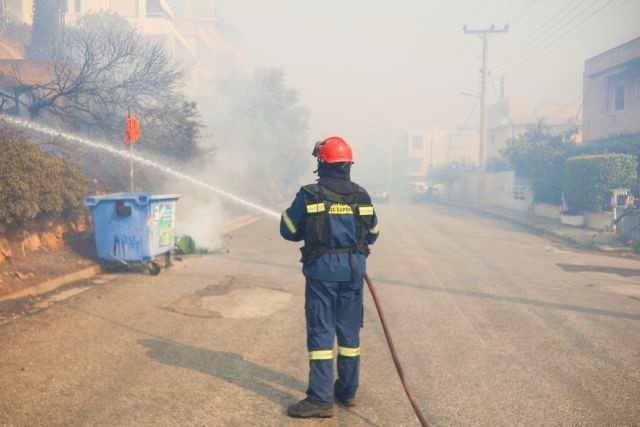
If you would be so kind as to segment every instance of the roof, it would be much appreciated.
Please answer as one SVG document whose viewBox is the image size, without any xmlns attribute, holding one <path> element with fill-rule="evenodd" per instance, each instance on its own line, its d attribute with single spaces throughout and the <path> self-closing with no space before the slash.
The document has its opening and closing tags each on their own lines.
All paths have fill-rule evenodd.
<svg viewBox="0 0 640 427">
<path fill-rule="evenodd" d="M 629 63 L 640 60 L 640 37 L 639 37 L 604 52 L 585 61 L 585 71 L 584 73 L 586 77 L 595 77 L 604 73 L 608 73 L 623 68 Z"/>
</svg>

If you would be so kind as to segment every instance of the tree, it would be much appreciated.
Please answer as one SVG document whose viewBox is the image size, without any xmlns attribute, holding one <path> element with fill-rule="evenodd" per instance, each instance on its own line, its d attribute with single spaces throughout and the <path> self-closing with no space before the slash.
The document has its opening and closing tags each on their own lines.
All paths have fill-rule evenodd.
<svg viewBox="0 0 640 427">
<path fill-rule="evenodd" d="M 60 44 L 62 37 L 62 0 L 34 0 L 33 7 L 33 19 L 32 42 L 28 50 L 28 55 L 30 59 L 49 60 L 56 50 L 61 48 Z"/>
<path fill-rule="evenodd" d="M 185 76 L 184 70 L 174 62 L 160 45 L 145 41 L 136 29 L 132 28 L 125 19 L 111 13 L 102 12 L 87 15 L 65 31 L 64 52 L 45 63 L 44 71 L 50 75 L 49 80 L 42 83 L 31 83 L 22 78 L 19 72 L 15 71 L 8 77 L 17 83 L 13 92 L 0 93 L 2 100 L 8 102 L 7 109 L 27 112 L 32 119 L 46 118 L 64 123 L 71 130 L 108 137 L 120 140 L 129 107 L 140 120 L 143 129 L 141 143 L 154 151 L 180 158 L 190 157 L 195 153 L 200 127 L 196 105 L 186 101 L 182 92 Z"/>
<path fill-rule="evenodd" d="M 210 113 L 211 131 L 214 143 L 218 148 L 219 155 L 225 157 L 225 164 L 219 165 L 226 177 L 238 177 L 229 179 L 231 187 L 239 181 L 247 181 L 241 176 L 252 176 L 252 183 L 260 183 L 260 195 L 255 189 L 239 186 L 233 190 L 252 195 L 263 200 L 282 191 L 294 191 L 293 187 L 299 185 L 299 179 L 311 164 L 310 148 L 307 141 L 308 111 L 301 103 L 298 92 L 286 85 L 284 72 L 280 69 L 268 68 L 259 68 L 249 76 L 237 73 L 221 81 L 215 93 L 214 103 L 208 109 Z"/>
<path fill-rule="evenodd" d="M 562 195 L 562 189 L 563 169 L 565 160 L 576 152 L 577 146 L 574 141 L 575 130 L 573 130 L 558 134 L 554 132 L 541 120 L 531 126 L 521 135 L 509 140 L 506 147 L 502 152 L 503 156 L 512 164 L 518 175 L 531 179 L 533 183 L 533 189 L 536 202 L 547 203 L 560 203 Z"/>
</svg>

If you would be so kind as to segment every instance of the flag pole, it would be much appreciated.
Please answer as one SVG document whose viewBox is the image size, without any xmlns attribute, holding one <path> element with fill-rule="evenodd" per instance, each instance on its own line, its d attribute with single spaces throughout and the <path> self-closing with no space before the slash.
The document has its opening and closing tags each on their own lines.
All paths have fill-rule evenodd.
<svg viewBox="0 0 640 427">
<path fill-rule="evenodd" d="M 133 161 L 133 155 L 132 151 L 133 147 L 133 141 L 128 141 L 129 159 L 129 176 L 130 192 L 133 193 L 134 191 L 134 182 Z M 130 120 L 131 116 L 131 109 L 132 108 L 128 107 L 128 117 Z"/>
</svg>

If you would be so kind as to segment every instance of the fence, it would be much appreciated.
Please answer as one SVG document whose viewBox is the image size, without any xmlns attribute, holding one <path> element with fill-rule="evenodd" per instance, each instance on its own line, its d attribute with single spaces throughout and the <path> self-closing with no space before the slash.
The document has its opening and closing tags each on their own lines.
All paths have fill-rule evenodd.
<svg viewBox="0 0 640 427">
<path fill-rule="evenodd" d="M 533 208 L 533 194 L 529 185 L 525 182 L 520 182 L 513 171 L 505 171 L 507 172 L 492 173 L 486 174 L 481 179 L 477 173 L 463 173 L 457 181 L 452 184 L 450 191 L 450 198 L 453 203 L 478 203 L 479 197 L 481 193 L 484 205 L 501 207 L 521 211 L 527 211 Z"/>
</svg>

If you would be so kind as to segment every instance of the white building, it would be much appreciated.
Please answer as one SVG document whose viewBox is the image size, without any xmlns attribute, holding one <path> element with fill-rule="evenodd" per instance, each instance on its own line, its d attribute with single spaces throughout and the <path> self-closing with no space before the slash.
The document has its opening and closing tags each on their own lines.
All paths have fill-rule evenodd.
<svg viewBox="0 0 640 427">
<path fill-rule="evenodd" d="M 614 136 L 640 134 L 640 37 L 613 48 L 587 60 L 585 64 L 583 97 L 584 101 L 584 125 L 585 141 L 604 139 Z"/>
<path fill-rule="evenodd" d="M 461 164 L 477 165 L 479 157 L 479 137 L 477 132 L 470 130 L 445 130 L 433 128 L 428 130 L 414 131 L 409 132 L 409 140 L 407 158 L 407 170 L 410 180 L 423 180 L 429 170 L 444 166 L 455 162 Z"/>
<path fill-rule="evenodd" d="M 488 107 L 488 159 L 502 158 L 501 152 L 506 146 L 508 140 L 518 136 L 525 132 L 527 128 L 541 120 L 554 131 L 559 132 L 575 129 L 580 130 L 579 122 L 580 104 L 560 104 L 548 102 L 539 102 L 532 112 L 528 109 L 526 97 L 512 96 L 500 100 Z M 581 141 L 580 132 L 576 137 L 577 142 Z"/>
<path fill-rule="evenodd" d="M 232 57 L 235 62 L 242 63 L 242 54 L 238 46 L 221 38 L 215 26 L 217 18 L 213 0 L 62 0 L 63 12 L 63 22 L 70 26 L 85 14 L 102 11 L 110 11 L 122 16 L 144 36 L 163 45 L 172 57 L 188 67 L 191 79 L 186 89 L 188 95 L 202 95 L 199 87 L 213 81 L 216 74 L 216 62 L 225 56 Z M 32 16 L 33 0 L 4 0 L 8 17 L 15 21 L 32 24 Z"/>
</svg>

